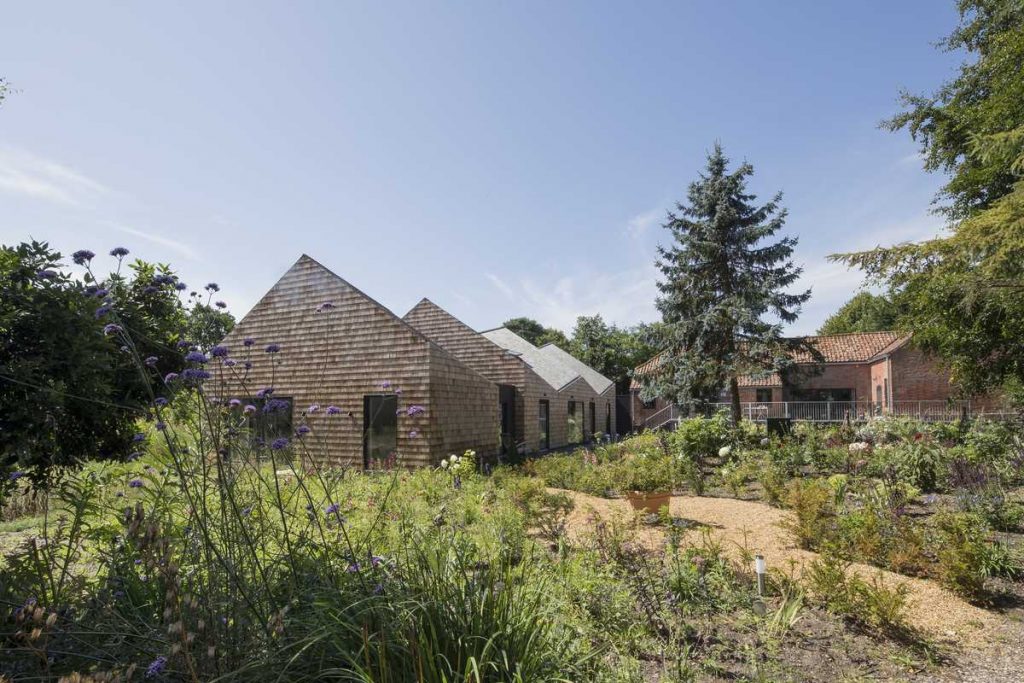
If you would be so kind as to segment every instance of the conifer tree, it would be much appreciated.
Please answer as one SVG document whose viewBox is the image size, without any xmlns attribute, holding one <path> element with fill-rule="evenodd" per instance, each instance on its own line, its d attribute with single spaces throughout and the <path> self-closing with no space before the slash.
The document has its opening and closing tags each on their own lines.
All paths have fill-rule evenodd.
<svg viewBox="0 0 1024 683">
<path fill-rule="evenodd" d="M 717 143 L 708 157 L 706 170 L 689 187 L 686 204 L 678 203 L 663 226 L 672 234 L 672 245 L 658 248 L 657 266 L 663 275 L 656 304 L 665 323 L 659 328 L 662 363 L 646 381 L 644 397 L 662 396 L 682 406 L 715 400 L 725 386 L 730 389 L 734 422 L 740 419 L 738 377 L 784 371 L 791 364 L 790 355 L 794 342 L 782 338 L 782 326 L 797 320 L 802 304 L 810 298 L 810 290 L 792 295 L 785 290 L 797 280 L 802 271 L 790 261 L 796 238 L 771 239 L 783 226 L 788 212 L 780 207 L 781 193 L 762 206 L 755 206 L 756 197 L 747 191 L 747 180 L 754 168 L 746 162 L 730 173 L 722 147 Z"/>
</svg>

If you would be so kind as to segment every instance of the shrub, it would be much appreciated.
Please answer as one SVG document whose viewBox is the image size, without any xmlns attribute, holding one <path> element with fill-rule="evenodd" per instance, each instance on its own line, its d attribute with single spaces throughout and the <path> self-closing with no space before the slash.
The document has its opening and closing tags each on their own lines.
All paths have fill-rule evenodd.
<svg viewBox="0 0 1024 683">
<path fill-rule="evenodd" d="M 821 479 L 795 479 L 790 482 L 786 489 L 785 504 L 794 514 L 784 523 L 784 527 L 793 533 L 799 546 L 804 549 L 817 549 L 832 535 L 836 520 L 836 513 L 834 504 L 835 496 L 833 489 Z"/>
<path fill-rule="evenodd" d="M 978 514 L 943 511 L 936 516 L 936 526 L 939 536 L 937 547 L 938 575 L 941 582 L 952 591 L 974 600 L 981 600 L 986 597 L 985 580 L 990 575 L 989 564 L 991 556 L 986 538 L 988 533 L 984 520 Z"/>
<path fill-rule="evenodd" d="M 829 611 L 861 625 L 881 630 L 891 635 L 902 635 L 910 632 L 906 619 L 908 588 L 905 583 L 893 588 L 886 587 L 877 575 L 869 582 L 850 571 L 849 565 L 834 555 L 827 553 L 809 566 L 806 576 L 807 587 L 813 597 Z"/>
</svg>

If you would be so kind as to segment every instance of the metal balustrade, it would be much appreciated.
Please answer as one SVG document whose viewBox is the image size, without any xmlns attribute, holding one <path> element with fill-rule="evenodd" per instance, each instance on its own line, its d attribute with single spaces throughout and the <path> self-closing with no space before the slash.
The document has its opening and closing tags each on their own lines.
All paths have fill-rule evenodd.
<svg viewBox="0 0 1024 683">
<path fill-rule="evenodd" d="M 873 418 L 886 416 L 905 417 L 926 421 L 949 422 L 963 418 L 984 417 L 992 419 L 1005 419 L 1014 414 L 1006 409 L 976 408 L 968 401 L 923 400 L 919 401 L 894 401 L 888 405 L 867 401 L 793 401 L 771 402 L 741 402 L 741 413 L 744 419 L 757 422 L 764 422 L 771 418 L 778 418 L 814 422 L 863 422 Z M 646 429 L 656 429 L 673 426 L 687 411 L 675 405 L 669 405 L 650 416 L 643 422 Z M 713 414 L 719 411 L 731 411 L 731 403 L 707 403 L 698 413 Z"/>
</svg>

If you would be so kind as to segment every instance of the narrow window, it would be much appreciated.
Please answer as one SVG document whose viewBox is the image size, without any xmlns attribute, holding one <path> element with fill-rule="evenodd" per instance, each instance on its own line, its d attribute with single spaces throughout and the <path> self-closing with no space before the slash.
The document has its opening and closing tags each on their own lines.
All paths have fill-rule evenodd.
<svg viewBox="0 0 1024 683">
<path fill-rule="evenodd" d="M 397 396 L 393 394 L 364 395 L 364 467 L 369 468 L 374 461 L 383 460 L 395 452 L 397 448 Z"/>
<path fill-rule="evenodd" d="M 581 433 L 582 429 L 580 422 L 577 417 L 577 413 L 576 409 L 577 401 L 569 401 L 567 411 L 567 443 L 571 444 L 580 442 L 582 437 Z"/>
<path fill-rule="evenodd" d="M 883 381 L 884 386 L 883 393 L 883 405 L 888 408 L 892 406 L 890 406 L 891 397 L 890 399 L 888 378 L 884 378 Z"/>
<path fill-rule="evenodd" d="M 772 389 L 768 388 L 766 389 L 762 388 L 756 390 L 756 402 L 761 403 L 768 403 L 772 401 Z"/>
<path fill-rule="evenodd" d="M 590 438 L 593 438 L 596 432 L 596 413 L 595 404 L 592 400 L 589 404 L 589 416 Z"/>
<path fill-rule="evenodd" d="M 546 450 L 550 448 L 550 435 L 549 428 L 550 406 L 548 400 L 539 400 L 539 450 Z"/>
<path fill-rule="evenodd" d="M 611 406 L 610 402 L 606 402 L 606 410 L 605 431 L 606 435 L 610 436 L 612 431 L 611 422 Z"/>
</svg>

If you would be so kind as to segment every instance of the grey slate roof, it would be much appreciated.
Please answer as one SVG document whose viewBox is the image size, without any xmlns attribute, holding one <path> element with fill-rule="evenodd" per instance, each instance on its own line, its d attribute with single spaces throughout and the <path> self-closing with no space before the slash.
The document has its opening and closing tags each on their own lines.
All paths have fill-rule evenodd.
<svg viewBox="0 0 1024 683">
<path fill-rule="evenodd" d="M 559 347 L 552 343 L 548 343 L 538 348 L 541 352 L 554 358 L 584 378 L 597 394 L 602 394 L 613 385 L 613 381 Z"/>
<path fill-rule="evenodd" d="M 521 357 L 545 381 L 558 391 L 582 376 L 580 373 L 553 354 L 543 351 L 507 328 L 502 327 L 495 329 L 481 332 L 482 335 L 504 349 Z"/>
</svg>

